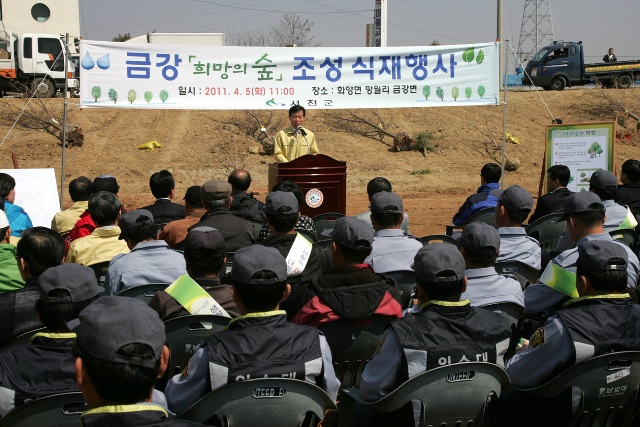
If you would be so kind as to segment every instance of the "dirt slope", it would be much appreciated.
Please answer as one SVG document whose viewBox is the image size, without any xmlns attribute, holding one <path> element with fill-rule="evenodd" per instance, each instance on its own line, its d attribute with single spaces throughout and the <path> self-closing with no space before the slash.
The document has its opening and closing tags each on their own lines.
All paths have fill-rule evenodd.
<svg viewBox="0 0 640 427">
<path fill-rule="evenodd" d="M 391 180 L 395 190 L 403 196 L 411 221 L 411 232 L 417 235 L 441 233 L 467 195 L 475 191 L 479 184 L 479 170 L 484 163 L 491 161 L 485 149 L 490 138 L 501 141 L 503 107 L 381 109 L 377 110 L 393 132 L 403 130 L 412 134 L 424 131 L 432 131 L 438 150 L 425 156 L 418 152 L 391 152 L 389 139 L 383 142 L 331 131 L 320 110 L 309 112 L 306 125 L 316 133 L 321 152 L 348 162 L 348 187 L 347 214 L 355 214 L 367 209 L 366 184 L 373 176 L 385 176 Z M 71 103 L 69 121 L 81 125 L 85 135 L 85 146 L 67 149 L 65 170 L 66 182 L 80 174 L 92 178 L 101 173 L 115 174 L 121 186 L 120 197 L 129 209 L 149 204 L 153 199 L 148 189 L 148 177 L 155 171 L 166 168 L 172 171 L 177 181 L 176 192 L 180 200 L 187 187 L 211 179 L 227 179 L 229 159 L 240 162 L 245 152 L 259 145 L 223 123 L 241 111 L 183 111 L 81 110 Z M 552 120 L 546 104 L 554 116 L 566 123 L 615 120 L 615 110 L 601 93 L 613 98 L 630 110 L 635 109 L 640 90 L 577 89 L 560 92 L 508 92 L 507 130 L 519 138 L 520 145 L 507 144 L 507 155 L 520 163 L 519 170 L 506 174 L 505 185 L 519 184 L 537 195 L 544 148 L 545 128 Z M 60 174 L 61 150 L 58 140 L 45 132 L 14 129 L 0 149 L 0 168 L 12 168 L 11 153 L 15 153 L 21 168 L 53 167 Z M 267 192 L 267 165 L 273 159 L 261 152 L 247 156 L 245 165 L 255 179 L 252 188 L 263 199 Z M 630 119 L 631 138 L 618 141 L 615 154 L 617 166 L 629 158 L 640 158 L 640 137 L 636 131 L 636 122 Z M 22 107 L 23 99 L 0 99 L 0 117 L 9 115 L 5 102 Z M 160 142 L 164 147 L 153 151 L 139 151 L 136 146 L 152 140 Z M 0 141 L 8 134 L 9 126 L 0 121 Z M 62 99 L 52 100 L 51 110 L 61 112 Z M 65 207 L 72 203 L 66 196 Z M 415 174 L 426 169 L 428 174 Z"/>
</svg>

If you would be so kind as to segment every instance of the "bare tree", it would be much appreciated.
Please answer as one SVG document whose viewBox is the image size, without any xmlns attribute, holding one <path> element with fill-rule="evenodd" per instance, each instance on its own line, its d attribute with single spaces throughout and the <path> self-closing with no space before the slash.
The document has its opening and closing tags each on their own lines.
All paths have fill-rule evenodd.
<svg viewBox="0 0 640 427">
<path fill-rule="evenodd" d="M 328 112 L 323 114 L 322 118 L 334 131 L 343 132 L 366 137 L 383 143 L 392 147 L 392 144 L 385 142 L 383 138 L 388 137 L 392 139 L 397 136 L 388 130 L 394 127 L 392 123 L 385 123 L 385 121 L 377 111 L 372 109 L 360 110 L 351 110 L 347 109 L 342 112 Z"/>
<path fill-rule="evenodd" d="M 114 42 L 124 42 L 129 40 L 132 38 L 130 33 L 128 32 L 124 34 L 118 34 L 117 36 L 113 37 L 111 41 Z"/>
<path fill-rule="evenodd" d="M 221 123 L 231 126 L 245 135 L 261 144 L 266 154 L 273 154 L 274 138 L 275 133 L 280 129 L 286 126 L 286 121 L 281 117 L 280 112 L 256 110 L 245 110 L 244 116 L 234 114 L 230 120 Z"/>
<path fill-rule="evenodd" d="M 482 155 L 487 155 L 490 159 L 499 164 L 501 164 L 502 140 L 502 134 L 493 130 L 489 122 L 489 118 L 485 113 L 481 120 L 474 122 L 474 126 L 477 132 L 481 134 L 483 138 L 481 140 L 471 139 L 473 148 Z M 511 159 L 507 154 L 505 149 L 505 171 L 515 171 L 520 167 L 520 162 L 518 158 Z"/>
<path fill-rule="evenodd" d="M 232 43 L 237 46 L 319 46 L 319 43 L 314 44 L 314 38 L 311 34 L 313 23 L 308 20 L 302 20 L 298 15 L 292 14 L 285 14 L 276 26 L 269 29 L 261 30 L 249 30 L 240 34 L 232 34 L 231 39 Z"/>
</svg>

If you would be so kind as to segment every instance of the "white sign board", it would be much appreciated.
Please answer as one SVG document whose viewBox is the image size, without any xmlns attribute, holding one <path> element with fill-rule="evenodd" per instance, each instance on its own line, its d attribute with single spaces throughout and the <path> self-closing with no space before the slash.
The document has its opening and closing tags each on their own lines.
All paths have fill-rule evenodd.
<svg viewBox="0 0 640 427">
<path fill-rule="evenodd" d="M 8 174 L 14 178 L 16 182 L 15 193 L 16 191 L 15 205 L 22 207 L 28 214 L 32 222 L 33 226 L 40 226 L 51 227 L 51 222 L 55 214 L 60 211 L 58 188 L 57 187 L 55 172 L 53 168 L 47 168 L 43 169 L 10 169 L 0 170 L 0 173 L 4 173 Z"/>
<path fill-rule="evenodd" d="M 263 47 L 207 46 L 81 41 L 81 108 L 206 109 L 287 109 L 296 104 L 309 108 L 335 109 L 360 108 L 392 108 L 485 105 L 499 105 L 498 43 L 458 45 L 394 47 L 381 48 Z"/>
</svg>

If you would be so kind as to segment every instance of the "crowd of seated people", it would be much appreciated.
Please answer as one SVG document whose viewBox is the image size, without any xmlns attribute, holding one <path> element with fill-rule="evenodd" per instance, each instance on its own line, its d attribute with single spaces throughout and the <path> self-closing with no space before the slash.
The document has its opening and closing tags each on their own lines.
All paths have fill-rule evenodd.
<svg viewBox="0 0 640 427">
<path fill-rule="evenodd" d="M 331 337 L 321 332 L 328 324 L 360 327 L 383 317 L 387 328 L 358 381 L 361 399 L 374 403 L 420 373 L 453 363 L 483 361 L 503 367 L 514 385 L 525 388 L 539 385 L 583 360 L 613 351 L 640 350 L 640 308 L 632 299 L 640 274 L 638 255 L 626 244 L 613 238 L 608 231 L 636 227 L 634 183 L 640 182 L 639 162 L 623 164 L 620 188 L 612 172 L 595 171 L 588 191 L 573 193 L 566 188 L 568 168 L 557 164 L 547 172 L 549 194 L 535 203 L 529 191 L 517 185 L 499 190 L 500 167 L 493 163 L 482 167 L 480 188 L 462 204 L 451 222 L 460 229 L 456 244 L 447 242 L 424 244 L 410 233 L 402 198 L 385 178 L 376 177 L 368 183 L 369 212 L 338 218 L 330 235 L 316 236 L 312 218 L 302 215 L 302 190 L 292 182 L 278 183 L 261 203 L 248 191 L 252 175 L 238 168 L 225 180 L 211 180 L 183 190 L 167 169 L 152 174 L 149 185 L 156 203 L 127 211 L 118 198 L 119 184 L 114 176 L 78 177 L 68 185 L 73 205 L 54 216 L 50 227 L 33 226 L 27 212 L 15 204 L 15 179 L 0 173 L 0 189 L 5 209 L 0 211 L 0 348 L 0 408 L 0 418 L 33 399 L 69 391 L 81 391 L 90 409 L 82 415 L 83 425 L 193 425 L 174 418 L 207 394 L 227 384 L 251 378 L 274 377 L 300 379 L 321 387 L 335 403 L 342 380 L 334 369 Z M 195 348 L 187 368 L 158 385 L 170 365 L 164 321 L 202 313 L 203 307 L 226 319 L 229 327 L 211 334 Z M 492 425 L 557 425 L 571 418 L 577 394 L 558 400 L 532 399 L 520 393 L 506 392 L 492 406 Z M 537 220 L 552 212 L 561 213 L 567 225 L 564 250 L 544 254 L 537 239 L 526 235 L 527 220 L 533 212 Z M 361 408 L 360 425 L 412 425 L 420 419 L 416 406 L 409 405 L 389 415 Z M 521 265 L 539 277 L 523 285 L 516 276 L 498 268 L 505 263 Z M 126 294 L 133 288 L 151 284 L 159 286 L 146 302 Z M 505 306 L 515 307 L 529 328 L 514 327 L 503 311 Z M 411 297 L 406 301 L 396 273 L 405 273 L 413 279 Z M 469 220 L 482 209 L 495 212 L 495 224 Z M 12 347 L 12 341 L 26 332 L 33 335 L 29 343 Z M 314 244 L 317 238 L 331 240 L 322 245 Z"/>
</svg>

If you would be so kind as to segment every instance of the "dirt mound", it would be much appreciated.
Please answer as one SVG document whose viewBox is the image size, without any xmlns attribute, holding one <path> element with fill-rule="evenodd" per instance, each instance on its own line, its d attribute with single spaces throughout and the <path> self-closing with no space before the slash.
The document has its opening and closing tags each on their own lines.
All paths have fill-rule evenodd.
<svg viewBox="0 0 640 427">
<path fill-rule="evenodd" d="M 479 186 L 479 170 L 483 164 L 501 156 L 495 145 L 501 145 L 503 106 L 494 107 L 377 109 L 389 131 L 396 134 L 403 131 L 412 136 L 424 131 L 432 133 L 431 144 L 436 150 L 425 155 L 416 151 L 394 152 L 391 138 L 380 141 L 333 131 L 322 110 L 309 111 L 306 124 L 317 135 L 320 151 L 335 158 L 347 161 L 348 173 L 347 214 L 356 214 L 367 209 L 366 184 L 373 176 L 386 176 L 405 200 L 405 209 L 410 215 L 412 233 L 418 235 L 442 233 L 461 203 Z M 153 202 L 148 186 L 149 175 L 163 168 L 171 170 L 177 180 L 176 195 L 179 202 L 188 187 L 212 179 L 225 179 L 232 167 L 243 165 L 251 172 L 254 182 L 252 188 L 263 200 L 267 192 L 267 164 L 274 160 L 261 151 L 251 154 L 260 145 L 227 123 L 244 112 L 232 111 L 214 111 L 82 110 L 71 104 L 69 121 L 80 126 L 84 134 L 84 145 L 66 150 L 65 182 L 82 174 L 91 178 L 102 173 L 114 174 L 121 185 L 120 196 L 128 208 L 136 208 Z M 631 109 L 637 105 L 640 89 L 622 90 L 578 89 L 538 94 L 530 91 L 508 92 L 507 131 L 519 138 L 519 145 L 507 144 L 507 156 L 520 164 L 518 171 L 506 173 L 505 185 L 519 184 L 537 196 L 544 151 L 546 126 L 553 120 L 545 103 L 554 115 L 565 123 L 592 121 L 614 121 L 616 109 L 604 95 Z M 61 152 L 59 141 L 49 133 L 14 129 L 0 149 L 0 168 L 12 168 L 11 153 L 15 153 L 21 168 L 53 167 L 60 174 Z M 630 138 L 618 140 L 614 157 L 618 166 L 627 158 L 640 158 L 639 138 L 635 121 L 629 119 Z M 153 140 L 158 141 L 163 147 L 152 151 L 137 150 L 139 145 Z M 2 99 L 0 103 L 0 119 L 3 103 L 22 106 L 22 99 Z M 10 126 L 6 120 L 0 122 L 0 140 L 6 135 Z M 58 114 L 62 109 L 62 99 L 54 99 L 50 108 Z M 72 203 L 65 195 L 65 208 Z"/>
</svg>

